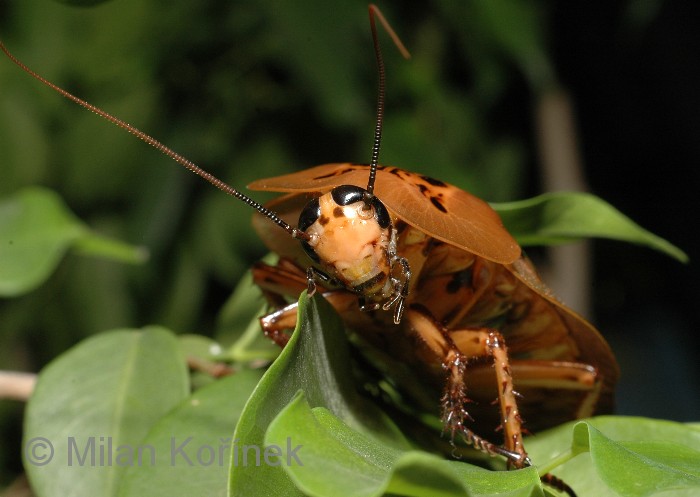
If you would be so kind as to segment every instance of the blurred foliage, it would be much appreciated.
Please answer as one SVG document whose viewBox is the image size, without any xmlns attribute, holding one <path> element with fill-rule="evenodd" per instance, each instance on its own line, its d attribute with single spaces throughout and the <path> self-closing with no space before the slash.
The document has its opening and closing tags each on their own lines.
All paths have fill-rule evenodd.
<svg viewBox="0 0 700 497">
<path fill-rule="evenodd" d="M 368 162 L 373 128 L 376 73 L 364 1 L 302 3 L 205 1 L 189 3 L 126 0 L 78 10 L 53 2 L 10 2 L 5 5 L 1 32 L 7 47 L 46 78 L 148 132 L 231 184 L 241 187 L 254 179 L 328 162 Z M 5 352 L 23 349 L 27 365 L 5 356 L 1 361 L 9 367 L 34 370 L 69 344 L 105 328 L 157 323 L 179 330 L 211 333 L 214 312 L 250 262 L 265 252 L 259 241 L 249 234 L 250 209 L 213 189 L 137 140 L 51 92 L 6 61 L 0 64 L 0 82 L 5 96 L 0 103 L 0 193 L 7 195 L 26 185 L 41 184 L 57 190 L 72 210 L 93 229 L 145 248 L 153 255 L 148 266 L 137 268 L 93 260 L 70 258 L 46 287 L 19 301 L 3 301 L 0 311 Z M 491 201 L 522 197 L 523 172 L 530 160 L 527 145 L 510 130 L 515 124 L 502 108 L 520 79 L 518 67 L 544 59 L 539 40 L 529 40 L 519 54 L 509 29 L 494 29 L 498 17 L 512 24 L 520 14 L 521 6 L 508 18 L 492 10 L 490 1 L 457 7 L 447 2 L 429 9 L 389 4 L 381 6 L 412 52 L 413 59 L 406 63 L 385 40 L 389 94 L 381 160 L 456 183 Z M 536 9 L 520 20 L 522 34 L 529 38 L 538 33 Z M 44 341 L 38 356 L 32 341 Z"/>
<path fill-rule="evenodd" d="M 127 0 L 98 1 L 0 0 L 0 37 L 17 56 L 46 78 L 146 131 L 230 184 L 240 187 L 255 179 L 329 162 L 369 161 L 374 117 L 376 74 L 366 14 L 367 3 L 359 0 L 280 2 Z M 21 298 L 0 301 L 0 368 L 35 371 L 79 340 L 103 330 L 156 323 L 177 331 L 223 336 L 230 332 L 217 324 L 217 314 L 248 265 L 266 251 L 250 231 L 250 209 L 212 188 L 139 141 L 63 99 L 4 60 L 0 64 L 0 196 L 8 196 L 28 185 L 43 185 L 58 192 L 72 211 L 94 231 L 147 250 L 152 255 L 148 265 L 138 266 L 68 255 L 46 285 Z M 531 107 L 536 95 L 557 83 L 548 43 L 553 6 L 547 1 L 436 0 L 429 3 L 389 2 L 379 5 L 413 54 L 407 63 L 384 41 L 388 97 L 381 162 L 428 174 L 464 187 L 489 201 L 508 201 L 537 191 L 536 155 L 532 141 Z M 0 452 L 1 484 L 20 471 L 15 460 L 20 446 L 16 428 L 21 406 L 0 402 L 0 434 L 9 453 Z M 627 14 L 637 30 L 654 17 L 656 1 L 635 1 Z"/>
<path fill-rule="evenodd" d="M 85 340 L 56 358 L 43 370 L 27 408 L 24 442 L 33 449 L 24 452 L 27 473 L 37 497 L 66 495 L 137 496 L 223 495 L 228 487 L 230 496 L 359 496 L 407 495 L 545 497 L 538 475 L 553 471 L 566 479 L 580 496 L 647 496 L 674 492 L 677 497 L 695 495 L 700 487 L 700 432 L 692 425 L 643 418 L 607 416 L 569 423 L 540 433 L 531 443 L 534 466 L 516 471 L 505 471 L 505 461 L 483 455 L 480 465 L 474 465 L 468 448 L 463 460 L 446 459 L 412 444 L 396 423 L 402 418 L 398 411 L 384 411 L 358 392 L 353 378 L 350 346 L 342 320 L 322 297 L 307 298 L 305 291 L 299 299 L 299 318 L 296 331 L 273 364 L 266 371 L 242 369 L 191 393 L 183 349 L 193 350 L 191 337 L 180 341 L 170 332 L 160 327 L 108 331 Z M 265 448 L 264 463 L 254 462 L 247 447 Z M 465 450 L 445 444 L 446 451 Z M 96 434 L 110 434 L 95 441 Z"/>
</svg>

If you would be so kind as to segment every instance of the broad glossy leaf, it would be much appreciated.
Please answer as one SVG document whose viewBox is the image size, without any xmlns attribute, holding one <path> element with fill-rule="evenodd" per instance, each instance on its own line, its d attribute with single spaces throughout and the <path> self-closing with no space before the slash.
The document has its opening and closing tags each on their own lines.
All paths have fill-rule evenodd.
<svg viewBox="0 0 700 497">
<path fill-rule="evenodd" d="M 372 436 L 383 440 L 390 445 L 405 446 L 405 442 L 394 426 L 378 408 L 358 395 L 350 374 L 350 356 L 347 342 L 340 319 L 327 302 L 319 296 L 308 299 L 304 291 L 299 300 L 299 317 L 297 327 L 290 341 L 262 379 L 248 401 L 234 434 L 234 439 L 239 441 L 239 446 L 248 445 L 263 447 L 265 432 L 272 421 L 294 397 L 298 390 L 303 389 L 310 405 L 327 407 L 347 424 Z M 301 495 L 282 468 L 263 464 L 259 466 L 238 464 L 232 464 L 230 475 L 230 496 L 264 495 L 274 496 Z"/>
<path fill-rule="evenodd" d="M 44 188 L 33 187 L 22 190 L 16 194 L 0 202 L 0 296 L 12 297 L 31 291 L 48 278 L 69 248 L 76 247 L 86 254 L 105 257 L 116 260 L 133 263 L 144 261 L 145 255 L 142 250 L 92 233 L 80 220 L 73 215 L 57 194 Z"/>
<path fill-rule="evenodd" d="M 7 296 L 15 296 L 33 289 L 48 277 L 72 243 L 73 243 L 87 231 L 84 225 L 70 213 L 57 195 L 45 189 L 31 188 L 5 199 L 0 205 L 0 290 L 0 294 Z"/>
<path fill-rule="evenodd" d="M 155 424 L 140 445 L 153 447 L 154 459 L 140 466 L 134 466 L 127 469 L 120 493 L 121 497 L 142 496 L 163 496 L 188 495 L 225 496 L 227 491 L 228 470 L 231 453 L 232 434 L 244 405 L 262 375 L 261 370 L 245 370 L 215 382 L 197 391 Z"/>
<path fill-rule="evenodd" d="M 211 338 L 195 334 L 183 334 L 178 336 L 181 349 L 185 357 L 193 357 L 204 360 L 221 360 L 222 354 L 222 349 L 221 345 Z"/>
<path fill-rule="evenodd" d="M 528 439 L 528 449 L 534 461 L 549 460 L 558 453 L 565 454 L 563 461 L 573 456 L 571 460 L 564 463 L 554 471 L 577 491 L 579 496 L 590 495 L 604 497 L 620 495 L 634 497 L 657 495 L 691 496 L 700 494 L 700 434 L 690 426 L 675 422 L 636 417 L 604 416 L 580 422 L 571 422 Z"/>
<path fill-rule="evenodd" d="M 591 194 L 578 192 L 557 192 L 540 195 L 531 199 L 514 202 L 492 204 L 493 208 L 499 213 L 506 227 L 521 245 L 548 245 L 566 243 L 585 238 L 597 237 L 629 242 L 646 246 L 662 252 L 682 262 L 688 262 L 688 256 L 681 250 L 665 240 L 644 229 L 605 201 Z"/>
<path fill-rule="evenodd" d="M 98 495 L 104 497 L 116 495 L 119 483 L 128 466 L 135 464 L 139 444 L 153 424 L 188 395 L 189 385 L 186 365 L 175 336 L 162 328 L 151 327 L 141 330 L 118 330 L 97 335 L 82 342 L 54 360 L 40 373 L 35 391 L 27 406 L 24 435 L 24 464 L 34 491 L 40 497 L 75 495 Z"/>
<path fill-rule="evenodd" d="M 643 437 L 647 440 L 640 440 L 615 442 L 594 427 L 585 423 L 578 423 L 574 428 L 574 444 L 579 445 L 587 444 L 595 467 L 600 478 L 611 488 L 623 496 L 644 497 L 661 491 L 691 489 L 700 492 L 700 454 L 697 450 L 698 445 L 693 449 L 679 443 L 668 440 L 650 440 L 651 436 L 647 430 L 643 430 L 643 423 L 638 423 L 640 431 L 647 432 Z"/>
<path fill-rule="evenodd" d="M 542 495 L 538 474 L 534 468 L 508 472 L 489 471 L 460 461 L 449 461 L 428 453 L 391 447 L 351 429 L 325 408 L 311 408 L 301 393 L 283 410 L 270 426 L 265 439 L 266 446 L 282 448 L 281 465 L 304 494 L 313 496 L 378 497 L 385 494 L 415 496 L 478 496 L 501 495 L 521 496 Z"/>
<path fill-rule="evenodd" d="M 291 439 L 301 464 L 286 464 L 293 459 L 283 456 L 284 468 L 307 495 L 375 496 L 390 492 L 397 495 L 528 495 L 539 490 L 538 477 L 525 471 L 509 472 L 491 472 L 458 461 L 446 461 L 429 454 L 413 451 L 402 451 L 379 444 L 350 429 L 326 410 L 319 408 L 311 410 L 301 394 L 272 422 L 264 443 L 285 448 L 287 439 Z M 554 472 L 574 488 L 579 496 L 611 497 L 616 495 L 639 497 L 655 495 L 692 496 L 700 493 L 700 458 L 698 434 L 691 425 L 643 418 L 604 416 L 581 422 L 573 422 L 527 439 L 530 455 L 542 472 L 555 468 Z"/>
</svg>

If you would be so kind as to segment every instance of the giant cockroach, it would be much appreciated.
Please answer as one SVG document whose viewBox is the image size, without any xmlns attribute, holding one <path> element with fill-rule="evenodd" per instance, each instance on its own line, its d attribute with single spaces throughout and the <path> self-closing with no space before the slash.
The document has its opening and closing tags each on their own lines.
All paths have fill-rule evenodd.
<svg viewBox="0 0 700 497">
<path fill-rule="evenodd" d="M 616 361 L 605 340 L 588 322 L 561 303 L 541 280 L 495 212 L 482 200 L 445 182 L 378 163 L 384 110 L 384 66 L 376 34 L 375 18 L 381 22 L 402 52 L 407 53 L 377 8 L 371 4 L 369 14 L 379 72 L 379 96 L 372 157 L 369 165 L 340 163 L 323 165 L 292 174 L 254 182 L 251 189 L 289 193 L 265 207 L 218 179 L 138 129 L 63 90 L 26 67 L 0 43 L 0 48 L 21 68 L 60 94 L 123 128 L 230 195 L 252 206 L 259 214 L 254 224 L 268 247 L 283 257 L 277 266 L 256 265 L 254 279 L 280 308 L 262 319 L 264 331 L 281 346 L 287 341 L 284 332 L 296 323 L 296 305 L 281 306 L 283 295 L 296 294 L 305 288 L 322 291 L 348 324 L 359 336 L 374 364 L 387 364 L 398 387 L 423 410 L 440 410 L 446 431 L 483 451 L 505 456 L 513 467 L 530 465 L 522 440 L 524 418 L 528 419 L 528 429 L 536 430 L 611 409 L 618 372 Z M 493 443 L 481 435 L 489 425 L 503 431 L 502 444 Z M 544 480 L 572 494 L 565 484 L 548 475 Z M 491 399 L 498 398 L 498 409 L 490 406 Z"/>
</svg>

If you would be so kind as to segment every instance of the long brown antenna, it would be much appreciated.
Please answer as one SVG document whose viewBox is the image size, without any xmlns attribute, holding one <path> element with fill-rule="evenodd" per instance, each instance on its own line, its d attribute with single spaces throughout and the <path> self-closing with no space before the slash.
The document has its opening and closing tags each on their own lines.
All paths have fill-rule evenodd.
<svg viewBox="0 0 700 497">
<path fill-rule="evenodd" d="M 0 40 L 0 48 L 13 62 L 30 75 L 66 98 L 89 110 L 108 121 L 127 131 L 210 183 L 224 192 L 244 202 L 288 232 L 294 238 L 308 241 L 310 236 L 288 224 L 276 214 L 236 189 L 220 180 L 214 176 L 152 137 L 124 121 L 77 97 L 47 80 L 29 68 L 12 54 Z"/>
<path fill-rule="evenodd" d="M 384 113 L 385 95 L 385 67 L 379 42 L 376 28 L 375 17 L 379 20 L 404 58 L 409 59 L 410 54 L 376 5 L 370 3 L 369 8 L 369 17 L 379 76 L 376 120 L 372 153 L 370 165 L 370 172 L 367 189 L 369 194 L 373 195 L 374 186 L 381 143 Z"/>
</svg>

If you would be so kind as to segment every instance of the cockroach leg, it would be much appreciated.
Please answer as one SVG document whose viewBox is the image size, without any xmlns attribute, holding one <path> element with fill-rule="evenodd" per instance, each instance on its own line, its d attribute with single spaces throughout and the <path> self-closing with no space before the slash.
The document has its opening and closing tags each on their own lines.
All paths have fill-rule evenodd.
<svg viewBox="0 0 700 497">
<path fill-rule="evenodd" d="M 504 340 L 499 332 L 486 328 L 448 330 L 435 321 L 427 310 L 415 305 L 406 312 L 412 330 L 431 351 L 441 359 L 443 366 L 447 371 L 447 376 L 444 395 L 442 399 L 442 419 L 446 429 L 452 436 L 460 434 L 466 442 L 487 453 L 504 455 L 512 466 L 519 468 L 529 465 L 529 459 L 522 443 L 522 422 L 513 388 L 513 383 L 509 360 Z M 468 400 L 466 391 L 465 378 L 467 371 L 467 358 L 478 358 L 488 357 L 493 359 L 494 367 L 498 389 L 497 393 L 501 415 L 501 424 L 504 434 L 504 447 L 500 447 L 486 441 L 466 428 L 464 422 L 470 419 L 465 407 Z M 457 331 L 460 335 L 460 349 L 451 337 Z"/>
<path fill-rule="evenodd" d="M 205 373 L 214 378 L 219 378 L 231 375 L 235 373 L 235 369 L 228 365 L 228 364 L 206 360 L 198 357 L 188 356 L 187 359 L 187 366 L 193 371 L 197 371 Z"/>
<path fill-rule="evenodd" d="M 398 277 L 391 277 L 394 284 L 394 295 L 391 300 L 384 304 L 383 309 L 387 310 L 395 305 L 395 309 L 393 319 L 394 324 L 398 325 L 401 321 L 405 305 L 405 301 L 408 297 L 411 277 L 411 271 L 409 263 L 407 259 L 403 257 L 397 257 L 396 261 L 392 267 L 392 271 L 398 264 L 401 268 L 401 275 Z"/>
<path fill-rule="evenodd" d="M 583 419 L 593 415 L 600 396 L 604 381 L 596 368 L 588 364 L 568 361 L 517 360 L 511 361 L 510 366 L 513 376 L 517 378 L 518 387 L 522 389 L 530 389 L 534 388 L 578 391 L 582 392 L 581 400 L 575 413 L 575 419 Z M 486 377 L 490 372 L 482 369 L 472 369 L 470 379 L 474 380 L 479 375 L 478 381 L 482 384 L 486 382 Z M 518 399 L 520 394 L 513 392 Z"/>
<path fill-rule="evenodd" d="M 251 271 L 255 284 L 260 287 L 267 299 L 274 308 L 282 308 L 287 302 L 281 303 L 279 301 L 285 301 L 284 297 L 295 298 L 308 286 L 307 273 L 286 259 L 281 258 L 276 266 L 271 266 L 262 262 L 256 262 L 253 266 Z"/>
<path fill-rule="evenodd" d="M 292 329 L 296 326 L 297 314 L 297 304 L 294 303 L 260 318 L 261 327 L 265 336 L 269 338 L 280 347 L 284 348 L 289 340 L 289 336 L 283 331 L 287 329 Z"/>
<path fill-rule="evenodd" d="M 316 272 L 314 268 L 310 266 L 307 269 L 307 292 L 309 297 L 314 295 L 316 291 L 316 284 L 315 280 Z"/>
<path fill-rule="evenodd" d="M 504 445 L 509 454 L 513 454 L 518 457 L 508 456 L 509 463 L 518 468 L 527 465 L 528 457 L 522 441 L 522 420 L 519 413 L 516 396 L 513 389 L 513 380 L 504 340 L 500 333 L 487 329 L 481 330 L 459 330 L 472 336 L 472 342 L 483 347 L 478 353 L 470 354 L 469 357 L 489 356 L 493 358 L 494 364 L 494 370 L 498 387 L 498 399 L 501 416 L 501 428 L 504 433 Z M 464 372 L 460 380 L 464 383 Z"/>
<path fill-rule="evenodd" d="M 298 302 L 294 302 L 284 307 L 264 316 L 260 318 L 261 327 L 265 335 L 279 346 L 284 347 L 288 342 L 290 337 L 284 330 L 294 330 L 296 326 L 297 320 Z M 357 310 L 357 300 L 356 296 L 345 291 L 341 290 L 326 291 L 321 295 L 339 312 L 343 312 L 349 309 Z"/>
<path fill-rule="evenodd" d="M 522 422 L 517 405 L 517 401 L 513 386 L 513 380 L 504 338 L 499 332 L 491 330 L 474 331 L 477 337 L 487 333 L 486 344 L 489 353 L 493 358 L 498 388 L 498 393 L 504 433 L 505 445 L 507 449 L 522 455 L 524 460 L 527 456 L 522 441 Z M 515 461 L 516 467 L 520 467 Z"/>
<path fill-rule="evenodd" d="M 562 480 L 555 476 L 550 473 L 547 473 L 541 477 L 541 481 L 546 484 L 552 487 L 565 493 L 570 497 L 577 497 L 577 496 L 573 489 L 567 484 Z"/>
<path fill-rule="evenodd" d="M 375 302 L 369 302 L 363 297 L 359 297 L 358 300 L 359 309 L 363 312 L 368 312 L 378 310 L 382 308 L 382 304 Z"/>
<path fill-rule="evenodd" d="M 465 357 L 455 349 L 450 349 L 446 356 L 443 366 L 447 371 L 447 379 L 444 394 L 441 400 L 443 430 L 449 433 L 452 441 L 454 441 L 455 436 L 459 436 L 469 445 L 492 456 L 502 455 L 509 461 L 517 461 L 524 465 L 528 465 L 523 459 L 522 455 L 490 442 L 481 437 L 465 426 L 465 422 L 473 420 L 464 406 L 470 402 L 466 393 L 466 386 L 464 380 L 467 362 Z"/>
<path fill-rule="evenodd" d="M 317 289 L 317 281 L 321 280 L 320 281 L 324 283 L 333 285 L 337 284 L 334 279 L 324 272 L 319 269 L 312 266 L 309 266 L 306 271 L 307 283 L 308 296 L 310 297 L 314 295 Z"/>
</svg>

